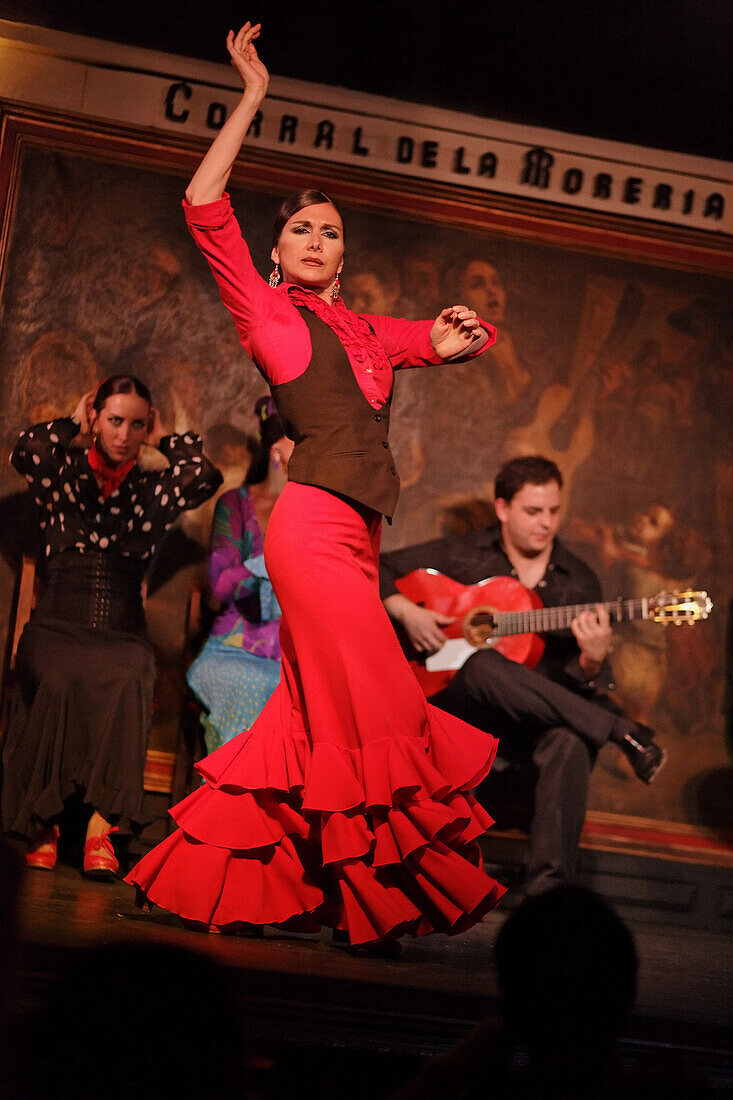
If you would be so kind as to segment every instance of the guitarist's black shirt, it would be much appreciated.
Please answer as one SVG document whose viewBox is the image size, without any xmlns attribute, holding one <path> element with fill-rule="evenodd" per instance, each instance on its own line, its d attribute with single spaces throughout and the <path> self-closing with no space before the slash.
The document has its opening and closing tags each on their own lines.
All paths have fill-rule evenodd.
<svg viewBox="0 0 733 1100">
<path fill-rule="evenodd" d="M 416 569 L 432 568 L 465 585 L 471 585 L 495 576 L 518 576 L 502 547 L 500 525 L 460 535 L 437 539 L 382 555 L 380 559 L 380 590 L 382 599 L 397 593 L 396 581 Z M 595 573 L 579 558 L 567 550 L 560 540 L 555 539 L 546 573 L 535 589 L 544 606 L 561 606 L 602 602 L 601 584 Z M 591 684 L 585 682 L 579 663 L 579 647 L 570 629 L 544 635 L 545 651 L 535 670 L 577 691 L 605 690 L 609 685 L 609 670 L 606 666 Z M 414 659 L 418 655 L 411 651 L 410 642 L 398 628 L 398 634 L 408 656 Z"/>
</svg>

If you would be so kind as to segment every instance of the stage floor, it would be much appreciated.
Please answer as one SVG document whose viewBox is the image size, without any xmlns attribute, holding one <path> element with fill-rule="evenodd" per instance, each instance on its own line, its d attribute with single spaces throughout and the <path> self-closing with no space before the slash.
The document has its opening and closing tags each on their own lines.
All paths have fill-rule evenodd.
<svg viewBox="0 0 733 1100">
<path fill-rule="evenodd" d="M 83 880 L 75 868 L 60 865 L 53 873 L 29 872 L 22 893 L 21 926 L 25 944 L 24 971 L 20 985 L 21 1008 L 31 1010 L 43 997 L 63 957 L 96 945 L 135 942 L 173 945 L 214 958 L 233 978 L 255 1042 L 357 1052 L 371 1056 L 403 1059 L 405 1067 L 418 1065 L 421 1058 L 448 1049 L 478 1021 L 496 1009 L 498 992 L 493 966 L 493 944 L 508 910 L 500 908 L 465 935 L 404 939 L 401 960 L 382 960 L 354 957 L 331 943 L 330 934 L 304 936 L 267 930 L 264 940 L 200 934 L 184 930 L 173 916 L 157 909 L 148 916 L 134 906 L 134 891 L 123 883 L 103 884 Z M 688 1052 L 718 1089 L 733 1085 L 729 1024 L 733 1017 L 733 954 L 728 936 L 641 923 L 632 928 L 640 961 L 637 1003 L 624 1040 L 627 1051 L 668 1046 Z"/>
</svg>

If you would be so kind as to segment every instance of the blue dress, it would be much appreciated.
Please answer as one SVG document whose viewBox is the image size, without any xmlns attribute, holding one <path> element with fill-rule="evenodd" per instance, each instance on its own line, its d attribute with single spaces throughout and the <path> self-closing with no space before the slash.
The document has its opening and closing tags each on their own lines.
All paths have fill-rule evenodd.
<svg viewBox="0 0 733 1100">
<path fill-rule="evenodd" d="M 211 752 L 252 726 L 280 679 L 279 610 L 264 564 L 263 537 L 248 488 L 243 486 L 222 494 L 216 505 L 209 563 L 209 578 L 212 591 L 221 606 L 209 637 L 187 674 L 188 683 L 206 710 L 201 719 L 207 751 Z"/>
</svg>

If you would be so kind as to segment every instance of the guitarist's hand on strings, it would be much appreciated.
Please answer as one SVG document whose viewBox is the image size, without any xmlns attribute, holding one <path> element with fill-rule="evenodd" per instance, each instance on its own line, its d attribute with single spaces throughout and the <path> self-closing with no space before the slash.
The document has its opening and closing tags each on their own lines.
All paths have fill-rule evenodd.
<svg viewBox="0 0 733 1100">
<path fill-rule="evenodd" d="M 600 673 L 603 662 L 610 652 L 613 634 L 607 609 L 601 604 L 597 604 L 594 610 L 584 610 L 571 622 L 571 628 L 580 649 L 580 664 L 586 679 L 591 679 Z"/>
<path fill-rule="evenodd" d="M 440 650 L 448 639 L 440 627 L 451 625 L 455 618 L 418 605 L 401 594 L 394 594 L 386 598 L 384 603 L 389 615 L 403 626 L 413 646 L 418 652 L 430 655 Z"/>
</svg>

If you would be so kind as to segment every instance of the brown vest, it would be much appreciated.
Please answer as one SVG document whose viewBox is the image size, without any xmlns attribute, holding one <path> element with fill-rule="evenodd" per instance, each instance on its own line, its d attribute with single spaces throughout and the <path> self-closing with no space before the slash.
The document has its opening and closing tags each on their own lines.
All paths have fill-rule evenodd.
<svg viewBox="0 0 733 1100">
<path fill-rule="evenodd" d="M 272 394 L 289 437 L 296 443 L 288 465 L 288 476 L 290 480 L 327 489 L 343 495 L 391 518 L 398 500 L 400 481 L 388 441 L 391 396 L 380 409 L 372 407 L 358 385 L 344 347 L 331 329 L 307 308 L 296 307 L 309 329 L 312 348 L 311 360 L 305 372 L 295 380 L 272 387 Z"/>
</svg>

